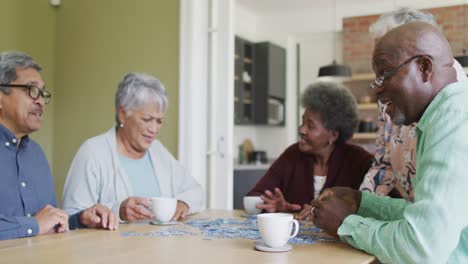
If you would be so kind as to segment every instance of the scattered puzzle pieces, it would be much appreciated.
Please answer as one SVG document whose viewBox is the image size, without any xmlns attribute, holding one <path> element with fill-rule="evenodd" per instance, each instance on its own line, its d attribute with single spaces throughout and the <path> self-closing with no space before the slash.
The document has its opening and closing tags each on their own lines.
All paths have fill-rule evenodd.
<svg viewBox="0 0 468 264">
<path fill-rule="evenodd" d="M 215 219 L 192 219 L 186 222 L 180 227 L 163 228 L 153 232 L 123 232 L 122 236 L 126 237 L 145 236 L 155 236 L 159 237 L 178 236 L 192 235 L 195 236 L 200 235 L 203 240 L 212 240 L 213 238 L 230 239 L 234 239 L 241 238 L 256 241 L 262 241 L 259 233 L 255 216 L 249 216 L 246 220 L 238 219 L 225 219 L 221 218 Z M 316 235 L 321 232 L 321 230 L 308 224 L 301 222 L 300 225 L 300 233 L 294 238 L 289 240 L 289 244 L 313 244 L 317 242 L 329 242 L 338 241 L 338 239 Z M 194 232 L 186 230 L 189 227 L 199 232 Z"/>
</svg>

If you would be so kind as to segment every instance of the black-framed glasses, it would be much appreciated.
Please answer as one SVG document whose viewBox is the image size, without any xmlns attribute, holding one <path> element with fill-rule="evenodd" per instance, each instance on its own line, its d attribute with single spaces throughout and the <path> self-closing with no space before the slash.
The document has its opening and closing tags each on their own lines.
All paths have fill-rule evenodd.
<svg viewBox="0 0 468 264">
<path fill-rule="evenodd" d="M 45 105 L 49 103 L 51 99 L 51 93 L 50 93 L 45 90 L 43 90 L 37 86 L 32 84 L 0 84 L 0 87 L 5 87 L 20 88 L 24 88 L 28 89 L 28 93 L 30 97 L 36 100 L 41 96 L 43 97 Z"/>
<path fill-rule="evenodd" d="M 405 65 L 417 58 L 424 57 L 428 57 L 432 59 L 432 57 L 428 55 L 416 55 L 408 59 L 402 63 L 400 65 L 389 71 L 384 72 L 382 75 L 373 80 L 370 84 L 371 89 L 374 89 L 382 87 L 384 80 L 396 74 L 398 71 L 400 69 Z"/>
</svg>

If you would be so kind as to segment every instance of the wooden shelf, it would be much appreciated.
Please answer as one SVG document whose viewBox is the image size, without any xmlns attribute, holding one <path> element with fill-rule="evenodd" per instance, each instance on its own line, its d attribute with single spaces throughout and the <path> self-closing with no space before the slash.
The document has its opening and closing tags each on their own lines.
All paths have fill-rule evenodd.
<svg viewBox="0 0 468 264">
<path fill-rule="evenodd" d="M 357 109 L 360 110 L 377 110 L 378 108 L 378 107 L 377 103 L 370 103 L 366 104 L 357 104 Z"/>
<path fill-rule="evenodd" d="M 377 137 L 377 133 L 354 133 L 353 138 L 355 140 L 375 140 Z"/>
<path fill-rule="evenodd" d="M 353 74 L 351 80 L 349 81 L 371 81 L 376 78 L 374 73 L 362 73 L 360 74 Z"/>
</svg>

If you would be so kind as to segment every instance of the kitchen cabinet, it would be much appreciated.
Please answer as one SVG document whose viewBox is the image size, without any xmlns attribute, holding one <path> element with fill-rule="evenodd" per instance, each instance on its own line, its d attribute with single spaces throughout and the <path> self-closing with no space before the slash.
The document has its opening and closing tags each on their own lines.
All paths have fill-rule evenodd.
<svg viewBox="0 0 468 264">
<path fill-rule="evenodd" d="M 253 58 L 254 54 L 254 44 L 251 42 L 236 36 L 235 41 L 235 66 L 234 85 L 235 91 L 234 104 L 235 110 L 234 112 L 235 124 L 252 124 L 254 121 L 254 111 L 253 106 L 254 96 L 252 79 L 254 75 L 254 62 Z"/>
<path fill-rule="evenodd" d="M 285 90 L 286 82 L 286 53 L 285 49 L 269 42 L 264 42 L 254 43 L 237 36 L 235 38 L 235 59 L 234 86 L 235 90 L 234 107 L 234 120 L 236 125 L 267 125 L 284 126 L 285 122 L 285 106 L 286 94 Z"/>
<path fill-rule="evenodd" d="M 254 84 L 255 90 L 254 119 L 255 124 L 284 126 L 285 122 L 285 102 L 286 96 L 285 92 L 286 80 L 286 53 L 285 49 L 269 42 L 255 43 L 255 62 L 254 66 L 255 72 Z"/>
</svg>

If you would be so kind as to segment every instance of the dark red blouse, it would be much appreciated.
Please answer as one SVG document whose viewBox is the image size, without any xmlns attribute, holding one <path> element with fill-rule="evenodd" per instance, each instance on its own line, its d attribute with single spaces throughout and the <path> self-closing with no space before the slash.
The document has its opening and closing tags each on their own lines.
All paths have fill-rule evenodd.
<svg viewBox="0 0 468 264">
<path fill-rule="evenodd" d="M 276 161 L 272 165 L 267 172 L 247 195 L 253 196 L 262 194 L 266 190 L 273 191 L 276 186 L 282 191 L 287 202 L 302 205 L 311 201 L 314 197 L 314 156 L 300 151 L 297 142 L 286 149 Z M 362 148 L 358 146 L 344 143 L 336 146 L 330 157 L 327 177 L 323 189 L 336 186 L 344 186 L 358 189 L 371 165 L 373 156 Z"/>
</svg>

